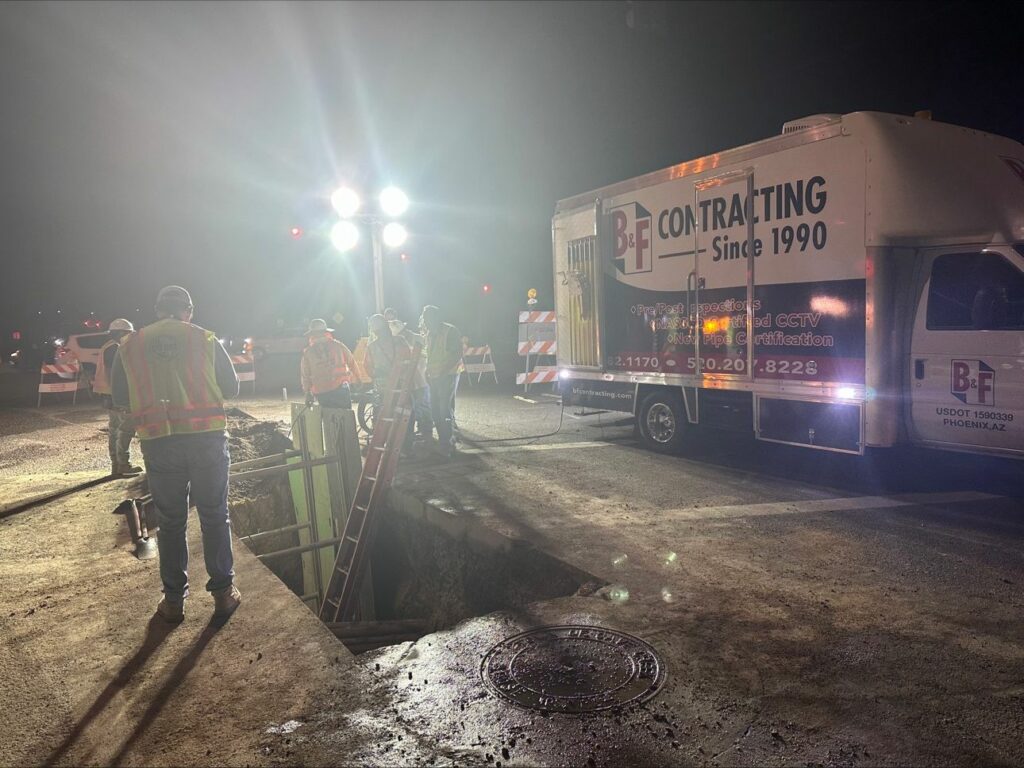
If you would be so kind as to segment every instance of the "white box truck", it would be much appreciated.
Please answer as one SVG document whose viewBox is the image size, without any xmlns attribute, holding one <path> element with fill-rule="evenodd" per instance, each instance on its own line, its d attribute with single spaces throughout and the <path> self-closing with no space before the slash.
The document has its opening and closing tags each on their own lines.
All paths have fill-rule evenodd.
<svg viewBox="0 0 1024 768">
<path fill-rule="evenodd" d="M 905 444 L 1024 457 L 1024 146 L 1010 139 L 926 119 L 864 112 L 845 115 L 818 115 L 785 124 L 780 136 L 683 163 L 558 202 L 552 225 L 560 384 L 565 404 L 633 412 L 645 443 L 657 450 L 675 450 L 705 427 L 751 432 L 757 439 L 850 453 Z"/>
</svg>

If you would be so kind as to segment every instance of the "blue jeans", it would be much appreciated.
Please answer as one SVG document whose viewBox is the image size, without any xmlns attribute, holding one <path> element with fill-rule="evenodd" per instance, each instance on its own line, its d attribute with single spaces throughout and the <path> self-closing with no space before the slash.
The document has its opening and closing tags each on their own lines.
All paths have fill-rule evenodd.
<svg viewBox="0 0 1024 768">
<path fill-rule="evenodd" d="M 206 585 L 208 591 L 220 590 L 232 586 L 234 574 L 230 523 L 227 505 L 229 457 L 227 438 L 223 432 L 207 432 L 150 439 L 141 441 L 147 476 L 159 522 L 158 547 L 160 558 L 160 571 L 164 595 L 168 601 L 179 602 L 188 596 L 188 551 L 186 531 L 190 498 L 197 510 L 201 527 L 206 568 L 209 578 Z"/>
<path fill-rule="evenodd" d="M 324 407 L 348 409 L 352 408 L 350 385 L 346 383 L 333 390 L 316 395 L 316 398 L 320 405 Z"/>
<path fill-rule="evenodd" d="M 442 449 L 447 449 L 454 446 L 454 437 L 453 430 L 455 399 L 458 386 L 459 374 L 441 376 L 428 380 L 431 413 L 434 424 L 437 430 L 439 443 Z"/>
</svg>

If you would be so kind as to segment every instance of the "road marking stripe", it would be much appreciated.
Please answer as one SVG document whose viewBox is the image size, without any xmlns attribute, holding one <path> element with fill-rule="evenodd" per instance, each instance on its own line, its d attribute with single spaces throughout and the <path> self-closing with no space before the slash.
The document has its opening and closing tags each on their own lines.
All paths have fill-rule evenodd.
<svg viewBox="0 0 1024 768">
<path fill-rule="evenodd" d="M 517 395 L 513 395 L 513 398 L 527 403 L 533 404 L 537 404 L 537 401 L 530 399 Z"/>
<path fill-rule="evenodd" d="M 605 447 L 615 447 L 616 443 L 605 442 L 587 441 L 585 442 L 544 443 L 525 445 L 499 445 L 495 447 L 483 448 L 468 448 L 459 450 L 459 455 L 489 454 L 496 453 L 527 451 L 576 450 Z M 512 440 L 517 438 L 508 438 Z"/>
<path fill-rule="evenodd" d="M 757 516 L 808 513 L 821 513 L 934 504 L 942 504 L 989 500 L 1003 498 L 997 495 L 978 492 L 948 492 L 944 493 L 928 493 L 822 499 L 687 508 L 666 510 L 667 514 L 688 519 L 722 519 Z"/>
</svg>

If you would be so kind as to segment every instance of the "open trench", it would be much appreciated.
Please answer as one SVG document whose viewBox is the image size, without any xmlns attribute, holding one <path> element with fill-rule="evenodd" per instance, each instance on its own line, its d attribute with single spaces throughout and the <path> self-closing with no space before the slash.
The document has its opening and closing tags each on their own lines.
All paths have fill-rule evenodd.
<svg viewBox="0 0 1024 768">
<path fill-rule="evenodd" d="M 538 601 L 571 595 L 600 585 L 593 576 L 533 548 L 490 547 L 475 538 L 453 534 L 420 517 L 414 518 L 401 512 L 398 505 L 388 504 L 379 514 L 370 553 L 370 578 L 374 615 L 372 620 L 327 625 L 354 654 L 410 640 L 450 627 L 466 619 L 504 609 L 517 609 Z M 257 557 L 300 545 L 299 532 L 294 530 L 262 534 L 295 525 L 296 517 L 288 480 L 284 475 L 232 481 L 228 495 L 233 530 Z M 291 440 L 280 431 L 276 423 L 257 420 L 235 410 L 229 422 L 232 461 L 236 463 L 281 453 L 292 448 Z M 315 601 L 307 599 L 317 588 L 303 583 L 302 555 L 295 553 L 260 559 L 296 595 L 307 598 L 306 604 L 314 611 Z"/>
</svg>

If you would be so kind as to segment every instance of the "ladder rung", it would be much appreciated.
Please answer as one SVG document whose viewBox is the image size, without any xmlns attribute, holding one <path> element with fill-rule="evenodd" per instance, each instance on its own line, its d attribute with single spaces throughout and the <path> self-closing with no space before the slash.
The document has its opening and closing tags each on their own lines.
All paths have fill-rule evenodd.
<svg viewBox="0 0 1024 768">
<path fill-rule="evenodd" d="M 385 446 L 372 446 L 372 450 L 382 451 L 386 450 Z"/>
<path fill-rule="evenodd" d="M 353 508 L 360 511 L 365 512 L 367 512 L 369 508 L 357 505 Z"/>
<path fill-rule="evenodd" d="M 325 599 L 327 600 L 325 602 L 333 607 L 338 608 L 340 607 L 340 600 L 336 602 L 329 599 Z"/>
<path fill-rule="evenodd" d="M 396 420 L 392 417 L 382 417 L 379 421 L 390 423 L 395 421 Z"/>
<path fill-rule="evenodd" d="M 345 540 L 350 541 L 354 543 L 358 543 L 358 538 L 351 536 L 344 536 Z"/>
</svg>

